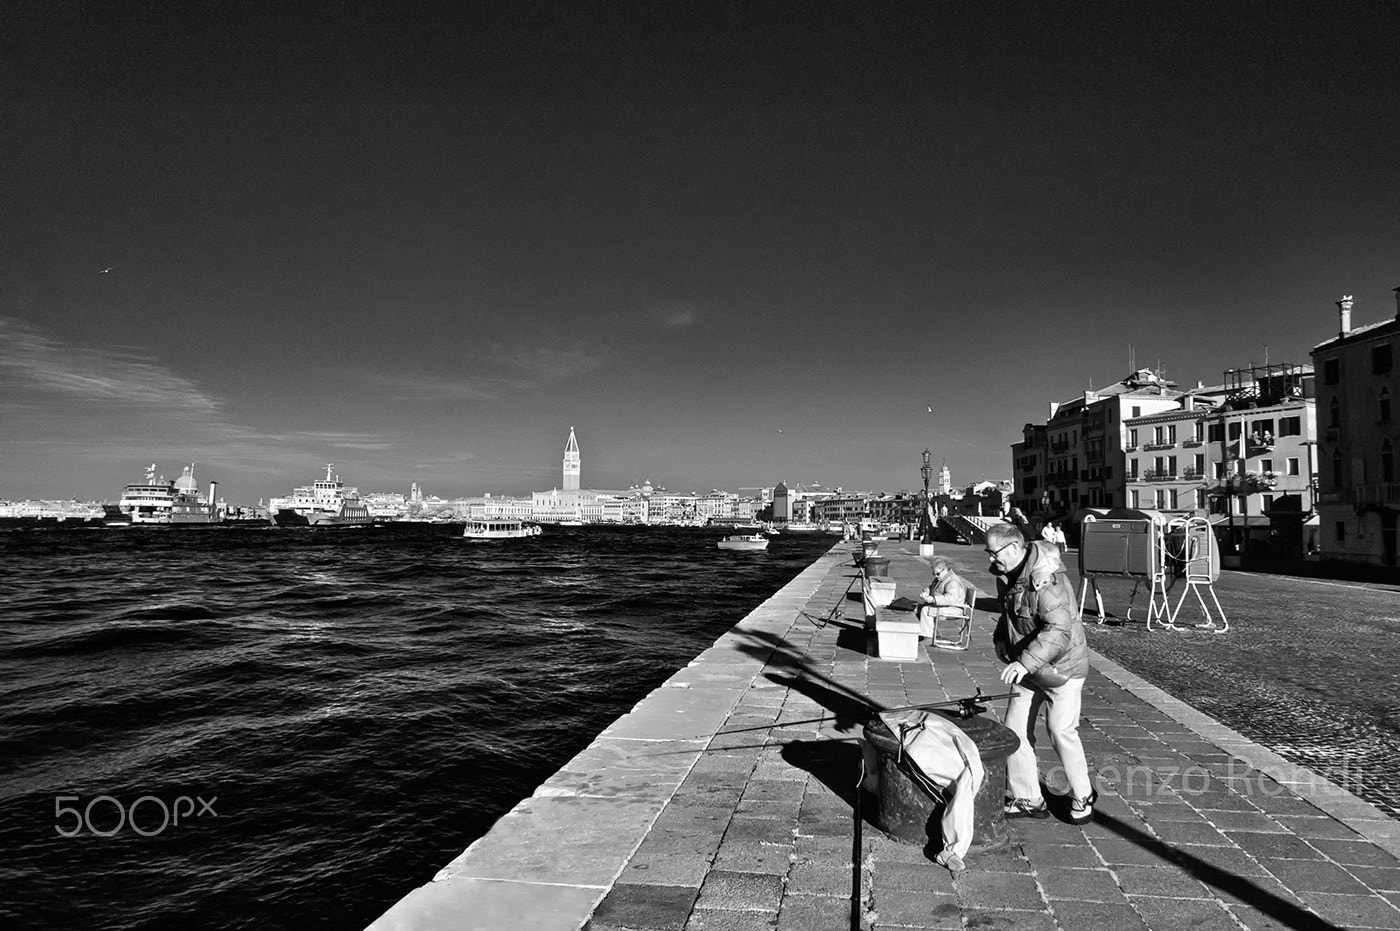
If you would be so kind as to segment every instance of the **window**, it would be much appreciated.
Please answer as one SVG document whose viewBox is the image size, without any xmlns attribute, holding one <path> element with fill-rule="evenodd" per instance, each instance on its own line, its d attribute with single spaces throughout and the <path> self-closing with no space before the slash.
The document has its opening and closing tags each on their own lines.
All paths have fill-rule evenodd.
<svg viewBox="0 0 1400 931">
<path fill-rule="evenodd" d="M 1195 454 L 1193 464 L 1194 470 L 1198 476 L 1203 475 L 1205 470 L 1205 454 Z"/>
<path fill-rule="evenodd" d="M 1279 418 L 1279 437 L 1301 435 L 1301 416 Z"/>
<path fill-rule="evenodd" d="M 1329 420 L 1328 425 L 1332 428 L 1339 428 L 1340 424 L 1340 407 L 1338 399 L 1335 396 L 1331 398 L 1329 405 Z"/>
<path fill-rule="evenodd" d="M 1130 447 L 1134 447 L 1138 446 L 1138 432 L 1135 428 L 1128 431 L 1128 444 Z"/>
<path fill-rule="evenodd" d="M 1194 494 L 1195 498 L 1195 507 L 1198 509 L 1204 509 L 1206 506 L 1206 493 L 1204 489 L 1196 489 Z"/>
<path fill-rule="evenodd" d="M 1176 442 L 1176 425 L 1168 425 L 1166 429 L 1167 431 L 1166 442 L 1172 443 Z"/>
<path fill-rule="evenodd" d="M 1178 491 L 1174 489 L 1168 491 L 1168 508 L 1175 510 L 1178 506 Z"/>
<path fill-rule="evenodd" d="M 1273 472 L 1273 460 L 1270 458 L 1262 458 L 1260 461 L 1260 472 Z"/>
<path fill-rule="evenodd" d="M 1383 441 L 1380 454 L 1381 472 L 1381 481 L 1387 483 L 1395 482 L 1394 454 L 1392 441 L 1388 438 Z"/>
<path fill-rule="evenodd" d="M 1113 466 L 1105 466 L 1105 479 L 1111 481 L 1113 478 Z"/>
<path fill-rule="evenodd" d="M 1225 478 L 1225 462 L 1214 462 L 1214 476 L 1217 480 Z"/>
<path fill-rule="evenodd" d="M 1131 414 L 1132 418 L 1136 418 L 1141 416 L 1141 406 L 1131 406 Z"/>
<path fill-rule="evenodd" d="M 1339 384 L 1339 359 L 1333 358 L 1324 361 L 1323 378 L 1324 384 L 1331 385 Z"/>
<path fill-rule="evenodd" d="M 1345 525 L 1344 521 L 1337 521 L 1335 524 L 1335 537 L 1338 542 L 1344 542 L 1346 538 Z"/>
<path fill-rule="evenodd" d="M 1165 507 L 1165 492 L 1161 489 L 1157 489 L 1154 493 L 1154 507 L 1159 510 L 1164 509 Z"/>
<path fill-rule="evenodd" d="M 1274 423 L 1272 419 L 1265 419 L 1255 420 L 1250 423 L 1250 434 L 1252 439 L 1260 440 L 1266 443 L 1271 443 L 1273 439 L 1273 431 Z"/>
<path fill-rule="evenodd" d="M 1286 460 L 1286 475 L 1295 476 L 1300 474 L 1300 462 L 1299 458 L 1291 457 Z"/>
<path fill-rule="evenodd" d="M 1136 458 L 1128 460 L 1129 470 L 1128 478 L 1134 480 L 1138 478 L 1139 474 L 1139 467 L 1138 460 Z"/>
<path fill-rule="evenodd" d="M 1372 348 L 1372 370 L 1374 374 L 1385 374 L 1390 372 L 1392 367 L 1392 348 L 1390 344 L 1384 344 Z"/>
<path fill-rule="evenodd" d="M 1193 438 L 1199 442 L 1204 440 L 1204 434 L 1205 426 L 1202 422 L 1198 421 L 1193 426 Z"/>
<path fill-rule="evenodd" d="M 1262 500 L 1262 510 L 1267 511 L 1273 508 L 1274 495 L 1270 494 L 1265 494 L 1261 496 Z"/>
<path fill-rule="evenodd" d="M 1207 440 L 1211 442 L 1219 442 L 1224 440 L 1224 423 L 1216 422 L 1208 424 L 1207 431 Z"/>
<path fill-rule="evenodd" d="M 1140 495 L 1138 490 L 1132 490 L 1129 492 L 1130 502 L 1130 507 L 1135 508 L 1135 509 L 1140 507 Z"/>
<path fill-rule="evenodd" d="M 1242 432 L 1242 422 L 1236 421 L 1228 424 L 1227 432 L 1229 441 L 1234 442 L 1239 440 Z"/>
<path fill-rule="evenodd" d="M 1391 399 L 1388 387 L 1382 387 L 1378 397 L 1378 416 L 1380 421 L 1389 421 L 1391 418 Z"/>
<path fill-rule="evenodd" d="M 1156 426 L 1154 429 L 1154 438 L 1153 442 L 1156 444 L 1160 444 L 1164 442 L 1165 432 L 1163 426 Z"/>
<path fill-rule="evenodd" d="M 1168 459 L 1167 470 L 1169 474 L 1175 475 L 1177 471 L 1177 456 L 1169 456 Z"/>
</svg>

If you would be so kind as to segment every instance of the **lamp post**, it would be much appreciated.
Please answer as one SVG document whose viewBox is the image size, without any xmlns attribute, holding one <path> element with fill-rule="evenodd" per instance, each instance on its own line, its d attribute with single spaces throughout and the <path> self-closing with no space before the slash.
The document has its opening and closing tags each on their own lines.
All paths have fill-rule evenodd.
<svg viewBox="0 0 1400 931">
<path fill-rule="evenodd" d="M 925 507 L 928 504 L 931 468 L 931 451 L 927 447 L 922 454 L 922 465 L 920 469 L 923 481 L 923 494 Z"/>
</svg>

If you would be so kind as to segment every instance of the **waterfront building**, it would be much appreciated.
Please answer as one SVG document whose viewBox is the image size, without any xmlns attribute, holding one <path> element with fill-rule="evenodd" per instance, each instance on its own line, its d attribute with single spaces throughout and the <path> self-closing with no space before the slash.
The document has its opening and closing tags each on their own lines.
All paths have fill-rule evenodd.
<svg viewBox="0 0 1400 931">
<path fill-rule="evenodd" d="M 1315 346 L 1310 355 L 1318 375 L 1317 396 L 1321 433 L 1318 444 L 1318 476 L 1319 545 L 1321 558 L 1349 563 L 1390 567 L 1397 566 L 1397 516 L 1400 512 L 1400 481 L 1397 477 L 1396 454 L 1400 447 L 1400 423 L 1394 413 L 1400 386 L 1394 363 L 1400 336 L 1400 288 L 1396 289 L 1397 316 L 1353 328 L 1351 321 L 1354 299 L 1348 295 L 1336 303 L 1339 313 L 1339 334 Z"/>
<path fill-rule="evenodd" d="M 1023 437 L 1020 442 L 1012 444 L 1013 474 L 1013 488 L 1011 494 L 1011 504 L 1026 513 L 1037 515 L 1042 522 L 1048 518 L 1051 500 L 1046 479 L 1047 474 L 1048 436 L 1046 425 L 1027 423 L 1023 427 Z M 944 493 L 940 475 L 940 496 Z"/>
<path fill-rule="evenodd" d="M 1224 384 L 1184 392 L 1175 410 L 1160 411 L 1123 421 L 1127 436 L 1124 449 L 1128 507 L 1161 511 L 1180 516 L 1206 516 L 1214 523 L 1225 554 L 1267 555 L 1276 559 L 1301 559 L 1309 548 L 1306 526 L 1314 510 L 1314 444 L 1316 425 L 1312 367 L 1287 363 L 1231 369 L 1224 373 Z"/>
<path fill-rule="evenodd" d="M 1043 455 L 1035 455 L 1039 424 L 1025 424 L 1021 444 L 1013 444 L 1013 503 L 1029 513 L 1052 513 L 1076 524 L 1085 509 L 1124 506 L 1127 502 L 1125 473 L 1122 466 L 1127 434 L 1122 421 L 1176 408 L 1182 393 L 1175 384 L 1150 369 L 1139 369 L 1120 381 L 1103 389 L 1086 389 L 1081 396 L 1065 402 L 1051 402 L 1045 428 Z M 1027 488 L 1040 489 L 1040 496 L 1023 491 Z"/>
<path fill-rule="evenodd" d="M 793 515 L 792 500 L 789 495 L 789 491 L 785 483 L 780 482 L 773 489 L 772 516 L 773 522 L 784 523 L 790 522 L 794 519 Z"/>
</svg>

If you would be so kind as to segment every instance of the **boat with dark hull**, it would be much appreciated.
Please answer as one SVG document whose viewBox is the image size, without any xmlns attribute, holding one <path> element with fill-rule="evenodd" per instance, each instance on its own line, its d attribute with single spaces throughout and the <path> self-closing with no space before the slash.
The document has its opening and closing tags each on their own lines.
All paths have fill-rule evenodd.
<svg viewBox="0 0 1400 931">
<path fill-rule="evenodd" d="M 332 471 L 334 465 L 326 464 L 326 477 L 307 486 L 295 488 L 291 496 L 270 499 L 268 510 L 277 526 L 288 527 L 337 527 L 370 525 L 374 521 L 367 506 L 363 502 L 356 488 L 346 486 Z"/>
</svg>

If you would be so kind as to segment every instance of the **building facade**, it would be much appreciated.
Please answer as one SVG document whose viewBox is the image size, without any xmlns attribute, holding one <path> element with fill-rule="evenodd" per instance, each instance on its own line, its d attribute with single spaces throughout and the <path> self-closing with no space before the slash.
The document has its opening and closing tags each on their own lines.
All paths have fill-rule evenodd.
<svg viewBox="0 0 1400 931">
<path fill-rule="evenodd" d="M 1400 442 L 1400 424 L 1395 415 L 1395 402 L 1400 389 L 1394 362 L 1400 337 L 1400 288 L 1396 288 L 1396 317 L 1354 328 L 1350 325 L 1354 301 L 1349 295 L 1338 302 L 1339 335 L 1316 345 L 1311 354 L 1318 377 L 1317 400 L 1320 434 L 1318 442 L 1319 503 L 1319 548 L 1323 559 L 1387 567 L 1397 567 L 1397 516 L 1400 512 L 1400 489 L 1395 458 Z"/>
</svg>

